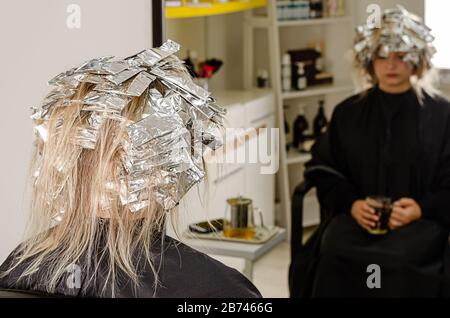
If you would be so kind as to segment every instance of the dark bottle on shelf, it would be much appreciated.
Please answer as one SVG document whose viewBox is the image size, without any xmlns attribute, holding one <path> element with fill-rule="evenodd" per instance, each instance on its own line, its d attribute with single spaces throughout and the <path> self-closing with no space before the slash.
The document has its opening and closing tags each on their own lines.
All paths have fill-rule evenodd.
<svg viewBox="0 0 450 318">
<path fill-rule="evenodd" d="M 185 60 L 184 58 L 185 66 L 191 76 L 195 78 L 196 77 L 197 77 L 195 62 L 193 60 L 192 55 L 190 51 L 187 52 L 187 57 Z"/>
<path fill-rule="evenodd" d="M 309 124 L 304 114 L 303 110 L 302 110 L 295 120 L 293 127 L 294 138 L 293 143 L 293 147 L 297 149 L 298 151 L 302 152 L 303 150 L 303 141 L 304 143 L 306 137 L 305 133 L 309 127 Z"/>
<path fill-rule="evenodd" d="M 324 133 L 326 132 L 328 121 L 325 115 L 324 106 L 324 101 L 320 99 L 319 103 L 319 107 L 318 112 L 315 117 L 313 122 L 313 126 L 314 136 L 316 138 L 320 136 Z"/>
<path fill-rule="evenodd" d="M 323 1 L 321 0 L 310 0 L 310 18 L 319 18 L 323 17 Z"/>
<path fill-rule="evenodd" d="M 286 138 L 285 137 L 286 145 L 286 151 L 289 151 L 291 146 L 291 130 L 288 122 L 286 118 L 286 116 L 284 113 L 284 131 Z M 285 110 L 289 108 L 289 107 L 285 105 L 284 108 Z"/>
<path fill-rule="evenodd" d="M 289 139 L 289 135 L 290 131 L 289 125 L 286 119 L 287 118 L 284 118 L 284 122 L 286 138 L 286 151 L 289 151 L 290 149 L 291 144 Z"/>
</svg>

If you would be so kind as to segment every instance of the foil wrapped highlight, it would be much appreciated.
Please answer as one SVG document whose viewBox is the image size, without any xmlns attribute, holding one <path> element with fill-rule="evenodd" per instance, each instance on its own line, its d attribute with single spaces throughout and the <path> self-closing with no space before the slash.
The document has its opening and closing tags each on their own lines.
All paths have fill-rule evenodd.
<svg viewBox="0 0 450 318">
<path fill-rule="evenodd" d="M 113 202 L 119 202 L 131 212 L 138 212 L 156 201 L 165 211 L 173 209 L 190 188 L 202 180 L 205 174 L 202 158 L 203 145 L 217 150 L 222 144 L 222 129 L 225 110 L 218 106 L 210 93 L 194 83 L 183 63 L 175 54 L 180 48 L 179 44 L 170 40 L 160 47 L 147 49 L 129 57 L 122 59 L 111 56 L 95 58 L 59 74 L 48 82 L 54 87 L 38 107 L 34 107 L 31 117 L 34 121 L 36 134 L 45 143 L 52 137 L 48 129 L 49 116 L 59 107 L 74 107 L 78 114 L 75 128 L 72 132 L 71 144 L 67 146 L 68 152 L 56 157 L 51 165 L 58 173 L 58 182 L 53 189 L 48 189 L 49 204 L 53 206 L 57 205 L 56 199 L 64 188 L 68 176 L 83 151 L 95 151 L 105 123 L 110 120 L 124 125 L 125 133 L 120 141 L 122 149 L 120 156 L 121 163 L 116 175 L 120 182 L 116 185 L 105 181 L 105 192 L 102 196 L 101 206 L 106 210 L 110 209 Z M 127 118 L 127 110 L 134 100 L 138 118 Z M 86 96 L 76 97 L 82 84 L 87 90 Z M 41 165 L 37 165 L 35 177 L 38 184 Z M 62 218 L 64 214 L 59 212 L 58 218 Z M 65 125 L 61 121 L 58 126 Z"/>
</svg>

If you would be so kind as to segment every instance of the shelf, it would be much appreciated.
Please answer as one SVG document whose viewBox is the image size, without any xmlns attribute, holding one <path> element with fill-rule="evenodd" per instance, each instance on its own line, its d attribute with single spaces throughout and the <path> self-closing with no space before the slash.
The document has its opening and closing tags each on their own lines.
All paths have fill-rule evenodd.
<svg viewBox="0 0 450 318">
<path fill-rule="evenodd" d="M 276 25 L 281 28 L 288 27 L 309 26 L 320 25 L 324 25 L 344 23 L 351 23 L 352 21 L 351 17 L 346 16 L 342 17 L 323 18 L 315 19 L 300 19 L 296 20 L 276 21 Z M 253 17 L 249 20 L 251 26 L 258 28 L 270 27 L 271 23 L 270 19 L 266 17 Z"/>
<path fill-rule="evenodd" d="M 327 94 L 345 92 L 354 90 L 353 84 L 337 83 L 336 84 L 326 85 L 320 85 L 314 86 L 303 91 L 291 91 L 282 93 L 282 97 L 284 100 L 289 99 L 301 98 L 308 97 L 323 95 Z"/>
<path fill-rule="evenodd" d="M 165 8 L 165 12 L 166 18 L 171 19 L 183 18 L 202 17 L 216 15 L 226 14 L 230 13 L 243 11 L 266 6 L 267 0 L 231 0 L 228 2 L 218 2 L 214 1 L 208 2 L 200 2 L 198 5 L 188 4 L 184 1 L 180 1 L 180 6 L 171 6 Z"/>
<path fill-rule="evenodd" d="M 288 165 L 301 163 L 305 163 L 311 159 L 312 158 L 311 154 L 307 153 L 300 153 L 295 149 L 291 148 L 287 154 L 287 158 L 286 162 Z"/>
<path fill-rule="evenodd" d="M 280 27 L 289 27 L 302 26 L 323 25 L 331 24 L 344 23 L 349 23 L 353 20 L 348 16 L 344 16 L 342 17 L 318 18 L 319 19 L 304 19 L 294 20 L 278 21 L 277 24 Z"/>
</svg>

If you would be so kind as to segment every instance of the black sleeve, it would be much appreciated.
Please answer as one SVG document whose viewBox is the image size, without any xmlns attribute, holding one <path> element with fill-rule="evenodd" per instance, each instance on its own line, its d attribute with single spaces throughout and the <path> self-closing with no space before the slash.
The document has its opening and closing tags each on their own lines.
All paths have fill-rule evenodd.
<svg viewBox="0 0 450 318">
<path fill-rule="evenodd" d="M 306 167 L 310 167 L 316 165 L 325 165 L 331 167 L 339 172 L 346 177 L 345 179 L 325 172 L 320 172 L 314 173 L 308 176 L 312 181 L 316 187 L 317 193 L 320 203 L 335 214 L 350 213 L 352 204 L 359 198 L 356 188 L 349 180 L 348 162 L 347 164 L 341 143 L 340 130 L 340 122 L 342 118 L 342 105 L 338 105 L 333 113 L 327 134 L 326 134 L 316 142 L 312 149 L 312 160 L 307 163 Z"/>
<path fill-rule="evenodd" d="M 437 178 L 434 189 L 418 202 L 422 210 L 422 218 L 434 219 L 449 228 L 450 228 L 450 115 L 447 121 L 442 148 L 439 158 L 437 172 Z"/>
</svg>

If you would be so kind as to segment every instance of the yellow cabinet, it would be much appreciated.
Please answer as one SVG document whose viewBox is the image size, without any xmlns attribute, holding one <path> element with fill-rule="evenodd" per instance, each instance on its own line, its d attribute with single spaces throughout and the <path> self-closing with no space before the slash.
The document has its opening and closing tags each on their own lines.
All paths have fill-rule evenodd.
<svg viewBox="0 0 450 318">
<path fill-rule="evenodd" d="M 181 18 L 199 17 L 206 16 L 225 14 L 236 12 L 243 11 L 265 6 L 267 2 L 266 0 L 235 0 L 221 1 L 217 0 L 203 1 L 193 1 L 184 0 L 180 1 L 166 1 L 166 7 L 165 12 L 166 18 L 172 19 Z"/>
</svg>

